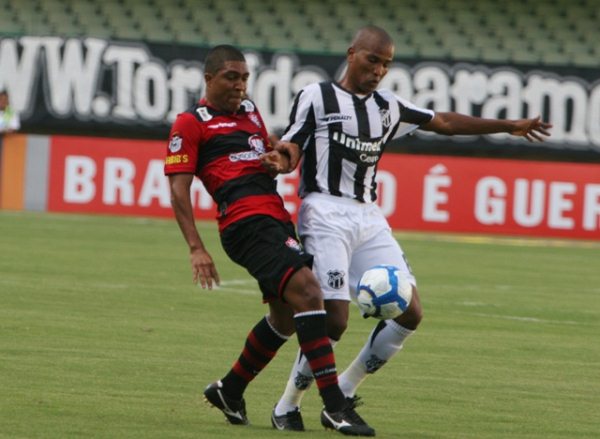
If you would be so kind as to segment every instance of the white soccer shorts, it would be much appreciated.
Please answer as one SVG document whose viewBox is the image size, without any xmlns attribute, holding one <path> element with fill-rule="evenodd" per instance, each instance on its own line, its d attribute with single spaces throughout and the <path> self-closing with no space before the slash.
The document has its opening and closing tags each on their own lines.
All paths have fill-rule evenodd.
<svg viewBox="0 0 600 439">
<path fill-rule="evenodd" d="M 310 193 L 304 198 L 299 211 L 298 226 L 299 235 L 306 250 L 314 256 L 313 270 L 322 288 L 325 300 L 352 300 L 356 295 L 356 287 L 361 276 L 366 270 L 376 265 L 384 264 L 396 266 L 407 275 L 416 288 L 416 282 L 400 246 L 394 237 L 387 221 L 376 204 L 361 203 L 354 200 L 318 193 Z"/>
</svg>

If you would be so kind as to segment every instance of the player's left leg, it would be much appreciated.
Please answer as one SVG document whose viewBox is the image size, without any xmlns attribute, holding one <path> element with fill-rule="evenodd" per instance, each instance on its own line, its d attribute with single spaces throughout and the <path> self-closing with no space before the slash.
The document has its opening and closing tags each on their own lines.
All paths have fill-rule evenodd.
<svg viewBox="0 0 600 439">
<path fill-rule="evenodd" d="M 204 394 L 208 402 L 222 411 L 231 424 L 248 424 L 243 394 L 249 384 L 271 360 L 279 349 L 294 331 L 293 311 L 290 306 L 281 301 L 280 286 L 284 284 L 293 270 L 311 262 L 313 257 L 301 251 L 299 244 L 294 239 L 295 234 L 292 226 L 285 225 L 271 218 L 258 216 L 247 218 L 225 229 L 221 236 L 223 248 L 233 261 L 246 268 L 253 277 L 258 280 L 263 296 L 263 301 L 269 303 L 269 315 L 260 319 L 258 323 L 248 333 L 242 351 L 230 370 L 221 380 L 214 382 L 207 387 Z"/>
<path fill-rule="evenodd" d="M 223 385 L 227 390 L 230 397 L 237 400 L 241 399 L 244 392 L 249 383 L 259 374 L 274 357 L 278 350 L 290 337 L 294 332 L 293 312 L 290 306 L 278 300 L 269 303 L 269 315 L 262 318 L 250 331 L 246 339 L 241 353 L 230 371 L 221 381 Z"/>
<path fill-rule="evenodd" d="M 291 312 L 289 312 L 289 324 L 281 324 L 284 320 L 286 311 L 282 308 L 286 305 L 279 302 L 270 307 L 270 315 L 264 317 L 252 328 L 246 339 L 241 353 L 229 371 L 221 380 L 212 383 L 204 390 L 204 396 L 209 403 L 220 409 L 231 424 L 244 425 L 249 423 L 246 415 L 245 402 L 243 395 L 248 385 L 266 366 L 274 357 L 279 349 L 289 338 L 293 330 L 285 334 L 279 331 L 272 322 L 276 321 L 282 330 L 292 327 Z M 275 314 L 279 318 L 272 318 Z"/>
<path fill-rule="evenodd" d="M 358 388 L 367 377 L 377 371 L 394 356 L 401 351 L 407 338 L 413 334 L 418 326 L 413 324 L 421 319 L 413 316 L 409 324 L 398 322 L 398 318 L 391 320 L 382 320 L 377 323 L 357 356 L 352 362 L 339 376 L 340 387 L 347 398 L 354 398 Z M 403 315 L 408 313 L 415 316 L 421 316 L 419 297 L 416 288 L 413 287 L 413 295 L 410 306 Z"/>
<path fill-rule="evenodd" d="M 403 348 L 404 343 L 416 330 L 422 318 L 422 308 L 416 286 L 416 281 L 407 262 L 403 252 L 386 223 L 381 222 L 380 226 L 381 230 L 376 233 L 354 252 L 350 268 L 350 286 L 356 285 L 363 272 L 376 265 L 385 264 L 396 266 L 412 280 L 413 286 L 413 297 L 407 310 L 400 316 L 393 320 L 380 321 L 372 331 L 360 352 L 344 372 L 339 375 L 340 387 L 346 396 L 352 398 L 356 395 L 356 390 L 369 374 L 373 374 L 378 370 Z"/>
</svg>

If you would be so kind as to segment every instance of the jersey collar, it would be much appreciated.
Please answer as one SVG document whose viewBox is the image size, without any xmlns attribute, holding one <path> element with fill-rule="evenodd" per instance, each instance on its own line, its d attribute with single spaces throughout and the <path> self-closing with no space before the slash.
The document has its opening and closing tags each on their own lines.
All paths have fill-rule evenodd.
<svg viewBox="0 0 600 439">
<path fill-rule="evenodd" d="M 242 104 L 238 110 L 234 113 L 225 112 L 218 109 L 212 106 L 207 102 L 206 98 L 202 98 L 198 101 L 198 105 L 206 107 L 210 114 L 214 116 L 225 116 L 242 115 L 248 112 L 244 103 L 246 99 L 242 101 Z"/>
<path fill-rule="evenodd" d="M 376 92 L 376 90 L 366 95 L 360 95 L 352 92 L 343 87 L 340 83 L 336 81 L 332 81 L 333 84 L 338 88 L 350 95 L 355 99 L 359 101 L 365 101 Z"/>
</svg>

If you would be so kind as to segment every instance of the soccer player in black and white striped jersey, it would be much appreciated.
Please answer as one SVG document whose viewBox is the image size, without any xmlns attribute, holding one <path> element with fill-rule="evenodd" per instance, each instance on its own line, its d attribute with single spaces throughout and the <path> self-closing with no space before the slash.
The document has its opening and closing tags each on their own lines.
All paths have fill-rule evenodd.
<svg viewBox="0 0 600 439">
<path fill-rule="evenodd" d="M 533 141 L 542 141 L 552 127 L 538 118 L 514 120 L 484 119 L 451 112 L 438 112 L 418 107 L 386 90 L 376 89 L 393 59 L 394 45 L 388 33 L 377 26 L 367 26 L 357 32 L 347 52 L 348 67 L 341 81 L 328 81 L 307 86 L 297 94 L 291 113 L 289 125 L 276 148 L 290 157 L 289 162 L 269 153 L 263 157 L 263 163 L 272 170 L 284 173 L 293 171 L 303 154 L 300 189 L 303 201 L 299 212 L 298 231 L 306 250 L 315 256 L 313 268 L 323 290 L 328 323 L 328 334 L 334 344 L 340 339 L 347 326 L 351 296 L 361 274 L 373 265 L 386 264 L 397 266 L 412 278 L 413 298 L 408 310 L 394 320 L 380 321 L 373 330 L 358 356 L 340 377 L 340 386 L 349 401 L 356 401 L 356 390 L 367 375 L 375 372 L 403 347 L 404 342 L 417 328 L 422 318 L 422 309 L 414 278 L 402 251 L 381 211 L 375 203 L 375 176 L 378 162 L 388 142 L 418 129 L 449 135 L 459 134 L 472 135 L 504 132 Z M 302 396 L 311 381 L 311 374 L 304 356 L 299 352 L 284 393 L 273 410 L 272 423 L 278 429 L 296 430 L 303 424 L 299 409 Z"/>
</svg>

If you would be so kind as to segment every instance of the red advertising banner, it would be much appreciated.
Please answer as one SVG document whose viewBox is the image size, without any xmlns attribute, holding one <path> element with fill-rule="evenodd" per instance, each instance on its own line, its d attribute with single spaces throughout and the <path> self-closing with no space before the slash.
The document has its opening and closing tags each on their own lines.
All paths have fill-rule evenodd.
<svg viewBox="0 0 600 439">
<path fill-rule="evenodd" d="M 60 212 L 78 212 L 164 216 L 170 214 L 170 203 L 168 183 L 163 173 L 164 142 L 83 137 L 52 136 L 50 145 L 51 151 L 50 162 L 48 210 Z"/>
<path fill-rule="evenodd" d="M 600 165 L 443 157 L 387 154 L 380 163 L 378 177 L 378 201 L 393 228 L 409 230 L 507 234 L 600 240 Z M 48 207 L 50 211 L 101 213 L 154 216 L 171 216 L 168 182 L 163 173 L 164 142 L 114 139 L 54 136 L 51 142 L 51 148 Z M 296 195 L 299 174 L 295 173 L 279 177 L 278 187 L 289 211 L 295 215 L 300 202 Z M 216 214 L 214 204 L 200 182 L 195 181 L 192 197 L 198 219 L 213 219 Z"/>
<path fill-rule="evenodd" d="M 388 155 L 381 164 L 380 172 L 389 173 L 388 179 L 396 183 L 396 197 L 389 195 L 391 213 L 389 220 L 392 227 L 404 229 L 528 235 L 571 238 L 600 239 L 600 166 L 569 163 L 460 158 Z M 390 201 L 395 197 L 395 205 Z"/>
</svg>

